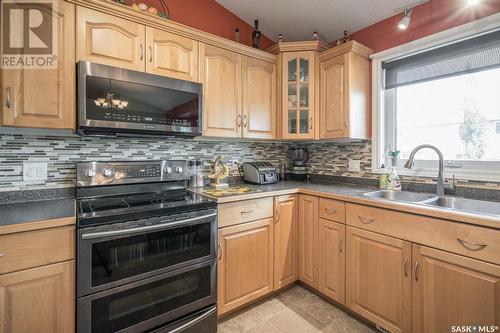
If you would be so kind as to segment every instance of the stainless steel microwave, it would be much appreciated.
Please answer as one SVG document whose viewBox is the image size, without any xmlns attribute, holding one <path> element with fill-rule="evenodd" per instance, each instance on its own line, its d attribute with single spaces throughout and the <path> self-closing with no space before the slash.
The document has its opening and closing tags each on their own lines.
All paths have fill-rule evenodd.
<svg viewBox="0 0 500 333">
<path fill-rule="evenodd" d="M 202 85 L 198 83 L 176 79 L 104 65 L 81 61 L 78 64 L 78 132 L 83 135 L 104 134 L 153 135 L 180 136 L 196 136 L 201 135 L 202 125 Z"/>
</svg>

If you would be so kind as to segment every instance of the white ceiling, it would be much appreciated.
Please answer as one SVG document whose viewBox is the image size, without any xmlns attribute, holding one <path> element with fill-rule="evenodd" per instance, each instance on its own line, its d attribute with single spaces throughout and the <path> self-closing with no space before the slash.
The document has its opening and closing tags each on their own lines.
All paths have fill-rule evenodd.
<svg viewBox="0 0 500 333">
<path fill-rule="evenodd" d="M 283 34 L 285 41 L 311 40 L 313 31 L 319 32 L 321 40 L 331 42 L 343 36 L 343 31 L 346 30 L 350 33 L 354 32 L 394 15 L 394 10 L 412 6 L 421 1 L 415 0 L 215 0 L 220 4 L 253 26 L 254 19 L 259 19 L 259 28 L 267 36 L 277 42 L 279 32 Z"/>
</svg>

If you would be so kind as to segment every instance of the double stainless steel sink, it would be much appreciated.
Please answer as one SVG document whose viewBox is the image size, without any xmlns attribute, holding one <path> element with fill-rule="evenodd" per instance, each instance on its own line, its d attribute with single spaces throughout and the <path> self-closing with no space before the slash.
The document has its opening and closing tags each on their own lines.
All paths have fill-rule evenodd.
<svg viewBox="0 0 500 333">
<path fill-rule="evenodd" d="M 381 191 L 376 191 L 364 193 L 364 196 L 400 202 L 419 204 L 443 208 L 453 210 L 479 214 L 495 215 L 500 217 L 500 203 L 496 202 L 477 200 L 448 196 L 437 196 L 432 194 L 401 191 L 379 190 Z"/>
</svg>

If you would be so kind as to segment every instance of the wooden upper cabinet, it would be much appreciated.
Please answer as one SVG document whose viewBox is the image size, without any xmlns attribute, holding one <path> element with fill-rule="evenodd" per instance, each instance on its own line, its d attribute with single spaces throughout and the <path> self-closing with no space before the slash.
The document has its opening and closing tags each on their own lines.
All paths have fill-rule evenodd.
<svg viewBox="0 0 500 333">
<path fill-rule="evenodd" d="M 146 71 L 152 73 L 180 79 L 192 81 L 199 81 L 198 68 L 198 42 L 194 40 L 180 36 L 154 28 L 146 27 L 146 47 L 147 51 L 146 64 Z"/>
<path fill-rule="evenodd" d="M 345 67 L 347 55 L 341 55 L 320 63 L 320 91 L 321 97 L 320 104 L 320 138 L 339 138 L 346 137 L 348 133 L 348 121 L 346 111 L 345 91 L 347 83 L 345 75 L 346 69 Z"/>
<path fill-rule="evenodd" d="M 241 93 L 241 56 L 236 53 L 220 48 L 214 46 L 201 44 L 202 64 L 202 74 L 204 90 L 203 135 L 207 136 L 224 137 L 242 137 Z"/>
<path fill-rule="evenodd" d="M 346 306 L 363 317 L 393 333 L 410 332 L 411 326 L 411 243 L 390 237 L 351 227 L 346 227 Z"/>
<path fill-rule="evenodd" d="M 298 208 L 297 195 L 287 195 L 274 198 L 274 205 L 275 209 L 274 220 L 274 290 L 278 290 L 298 280 Z"/>
<path fill-rule="evenodd" d="M 315 112 L 316 64 L 317 53 L 314 51 L 304 51 L 302 52 L 285 52 L 282 56 L 282 76 L 281 127 L 282 138 L 287 139 L 312 139 L 315 135 Z"/>
<path fill-rule="evenodd" d="M 272 139 L 276 137 L 276 65 L 258 59 L 247 57 L 243 57 L 243 117 L 242 121 L 243 127 L 243 137 L 254 138 Z"/>
<path fill-rule="evenodd" d="M 58 39 L 57 44 L 58 48 L 57 55 L 58 63 L 56 69 L 6 69 L 2 71 L 2 91 L 3 101 L 2 106 L 1 125 L 6 126 L 36 128 L 63 129 L 74 129 L 76 125 L 76 113 L 75 100 L 76 84 L 74 42 L 75 6 L 64 1 L 59 1 L 57 12 L 52 14 L 57 24 Z M 48 10 L 45 6 L 40 6 L 40 10 Z"/>
<path fill-rule="evenodd" d="M 318 197 L 307 195 L 299 195 L 299 277 L 300 280 L 314 288 L 318 289 L 318 207 Z"/>
<path fill-rule="evenodd" d="M 71 261 L 0 275 L 0 333 L 24 332 L 29 333 L 35 332 L 66 333 L 75 331 L 75 260 Z"/>
<path fill-rule="evenodd" d="M 430 248 L 413 244 L 414 271 L 412 291 L 413 301 L 413 333 L 436 332 L 449 332 L 452 325 L 480 325 L 491 326 L 500 325 L 500 266 L 495 265 Z"/>
<path fill-rule="evenodd" d="M 319 291 L 325 295 L 340 303 L 344 304 L 345 300 L 345 226 L 346 225 L 322 219 L 319 219 Z"/>
<path fill-rule="evenodd" d="M 145 71 L 146 54 L 145 45 L 145 26 L 134 22 L 82 7 L 77 7 L 77 48 L 77 60 L 82 60 L 129 69 L 140 71 Z"/>
<path fill-rule="evenodd" d="M 273 219 L 266 219 L 234 226 L 219 229 L 218 238 L 219 242 L 218 285 L 218 314 L 221 315 L 248 303 L 273 291 Z"/>
<path fill-rule="evenodd" d="M 321 53 L 320 57 L 319 76 L 320 124 L 319 139 L 328 139 L 345 138 L 368 139 L 369 87 L 369 56 L 373 51 L 355 41 L 351 41 Z"/>
</svg>

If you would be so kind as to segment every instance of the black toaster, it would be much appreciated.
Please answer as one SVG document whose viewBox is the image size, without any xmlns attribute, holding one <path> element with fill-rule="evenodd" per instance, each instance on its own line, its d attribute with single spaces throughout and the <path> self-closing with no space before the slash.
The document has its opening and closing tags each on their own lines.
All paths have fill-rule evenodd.
<svg viewBox="0 0 500 333">
<path fill-rule="evenodd" d="M 278 172 L 276 168 L 272 164 L 268 162 L 245 162 L 243 165 L 243 173 L 244 181 L 248 183 L 257 184 L 261 185 L 277 183 L 279 180 Z"/>
</svg>

